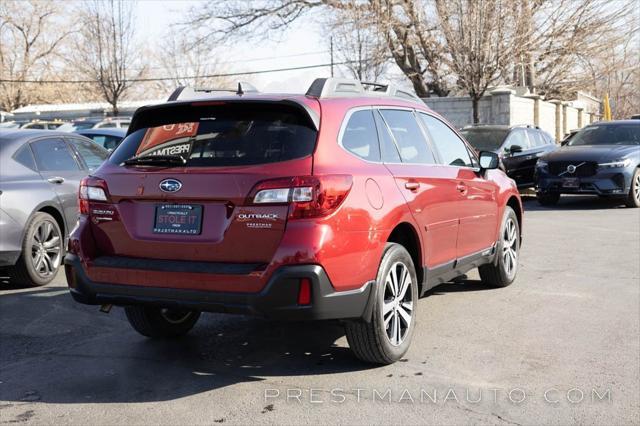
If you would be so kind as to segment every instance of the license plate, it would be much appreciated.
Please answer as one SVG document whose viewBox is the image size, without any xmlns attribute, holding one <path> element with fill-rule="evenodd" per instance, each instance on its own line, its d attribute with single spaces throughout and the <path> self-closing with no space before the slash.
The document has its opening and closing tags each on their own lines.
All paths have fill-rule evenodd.
<svg viewBox="0 0 640 426">
<path fill-rule="evenodd" d="M 564 178 L 562 182 L 562 186 L 565 188 L 579 188 L 579 179 L 577 178 Z"/>
<path fill-rule="evenodd" d="M 153 233 L 163 234 L 176 234 L 197 235 L 201 233 L 202 211 L 202 205 L 173 204 L 156 205 Z"/>
</svg>

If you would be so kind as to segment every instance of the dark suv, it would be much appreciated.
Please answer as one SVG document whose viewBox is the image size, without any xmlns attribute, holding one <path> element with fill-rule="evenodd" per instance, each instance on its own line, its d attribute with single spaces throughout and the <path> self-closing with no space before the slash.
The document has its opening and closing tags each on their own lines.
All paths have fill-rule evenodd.
<svg viewBox="0 0 640 426">
<path fill-rule="evenodd" d="M 640 207 L 640 120 L 620 120 L 590 124 L 579 131 L 558 150 L 540 158 L 536 166 L 537 198 L 542 205 L 553 205 L 559 201 L 561 194 L 591 194 L 611 198 L 618 198 L 629 207 Z"/>
<path fill-rule="evenodd" d="M 79 223 L 71 235 L 65 267 L 71 294 L 80 303 L 124 306 L 132 327 L 147 337 L 181 336 L 193 327 L 202 311 L 251 314 L 271 318 L 298 320 L 344 319 L 349 344 L 359 358 L 374 363 L 393 363 L 407 351 L 414 330 L 418 297 L 430 288 L 478 267 L 486 285 L 507 286 L 516 278 L 523 212 L 515 183 L 499 170 L 497 154 L 485 152 L 478 155 L 450 125 L 411 94 L 389 86 L 368 92 L 359 81 L 342 79 L 317 79 L 305 95 L 281 95 L 244 92 L 226 95 L 181 90 L 166 103 L 138 109 L 125 138 L 102 167 L 81 183 Z"/>
<path fill-rule="evenodd" d="M 497 153 L 501 159 L 507 175 L 516 181 L 518 188 L 522 189 L 534 186 L 534 173 L 535 165 L 539 157 L 556 149 L 555 140 L 546 132 L 534 126 L 478 125 L 463 128 L 460 132 L 477 151 L 492 151 Z"/>
</svg>

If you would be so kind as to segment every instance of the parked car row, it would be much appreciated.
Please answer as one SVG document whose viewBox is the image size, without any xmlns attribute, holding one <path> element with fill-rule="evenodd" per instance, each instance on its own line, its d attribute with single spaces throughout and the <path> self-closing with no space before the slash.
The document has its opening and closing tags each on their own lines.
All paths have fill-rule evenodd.
<svg viewBox="0 0 640 426">
<path fill-rule="evenodd" d="M 52 130 L 58 130 L 68 132 L 73 132 L 78 130 L 95 129 L 120 128 L 126 130 L 129 125 L 131 120 L 127 117 L 117 118 L 93 118 L 83 118 L 67 122 L 60 120 L 34 120 L 25 122 L 15 121 L 7 121 L 0 123 L 0 129 L 29 129 Z"/>
<path fill-rule="evenodd" d="M 620 120 L 616 121 L 594 123 L 578 130 L 572 130 L 558 146 L 549 134 L 537 128 L 529 126 L 472 126 L 462 129 L 461 133 L 477 151 L 488 150 L 498 153 L 507 175 L 515 180 L 520 189 L 536 187 L 538 201 L 544 205 L 552 205 L 558 202 L 562 194 L 591 194 L 609 198 L 618 198 L 630 207 L 640 207 L 640 122 L 636 120 Z"/>
<path fill-rule="evenodd" d="M 389 86 L 378 92 L 365 91 L 360 82 L 343 79 L 317 79 L 304 97 L 250 93 L 241 96 L 190 92 L 175 95 L 170 102 L 139 109 L 124 141 L 126 121 L 111 120 L 111 128 L 96 128 L 100 123 L 83 120 L 60 126 L 58 130 L 0 129 L 0 262 L 15 282 L 36 287 L 50 282 L 63 264 L 72 296 L 81 304 L 122 305 L 133 328 L 148 337 L 175 337 L 189 332 L 203 311 L 241 313 L 287 319 L 339 319 L 345 322 L 347 339 L 358 359 L 385 365 L 401 358 L 411 343 L 419 295 L 476 267 L 484 284 L 501 287 L 511 284 L 517 276 L 523 214 L 518 189 L 536 187 L 540 203 L 553 205 L 564 192 L 618 197 L 631 207 L 640 207 L 640 120 L 591 123 L 558 146 L 549 134 L 533 126 L 473 126 L 457 131 L 414 96 Z"/>
</svg>

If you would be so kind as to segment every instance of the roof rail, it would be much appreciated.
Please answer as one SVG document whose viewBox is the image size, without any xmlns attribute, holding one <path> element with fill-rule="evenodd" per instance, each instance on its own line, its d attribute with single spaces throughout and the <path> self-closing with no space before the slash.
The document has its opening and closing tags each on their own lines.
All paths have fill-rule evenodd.
<svg viewBox="0 0 640 426">
<path fill-rule="evenodd" d="M 363 82 L 354 79 L 336 78 L 316 78 L 307 91 L 306 95 L 322 99 L 323 98 L 350 97 L 356 95 L 375 96 L 379 96 L 399 98 L 421 102 L 420 98 L 412 91 L 401 89 L 392 84 L 386 84 Z"/>
<path fill-rule="evenodd" d="M 174 90 L 167 100 L 172 101 L 189 99 L 210 98 L 212 92 L 231 92 L 241 96 L 246 93 L 257 93 L 258 91 L 253 85 L 247 82 L 238 82 L 238 85 L 236 89 L 226 88 L 193 88 L 185 86 L 180 86 Z"/>
</svg>

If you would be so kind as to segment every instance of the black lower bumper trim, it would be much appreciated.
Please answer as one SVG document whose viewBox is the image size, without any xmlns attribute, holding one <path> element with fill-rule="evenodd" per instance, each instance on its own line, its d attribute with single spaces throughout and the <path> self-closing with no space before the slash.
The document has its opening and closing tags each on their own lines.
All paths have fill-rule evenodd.
<svg viewBox="0 0 640 426">
<path fill-rule="evenodd" d="M 114 256 L 104 256 L 94 259 L 94 265 L 100 267 L 127 269 L 134 269 L 169 272 L 187 272 L 217 274 L 232 275 L 243 275 L 248 274 L 254 271 L 264 269 L 265 265 L 257 263 L 242 263 L 238 264 L 205 262 L 180 261 L 170 260 L 144 259 Z"/>
<path fill-rule="evenodd" d="M 73 298 L 78 302 L 91 305 L 109 304 L 118 305 L 151 305 L 172 308 L 183 308 L 203 311 L 254 315 L 272 319 L 291 320 L 352 319 L 362 318 L 369 319 L 371 312 L 370 298 L 375 281 L 365 283 L 361 288 L 349 291 L 335 291 L 323 268 L 317 265 L 307 265 L 285 266 L 277 270 L 262 291 L 253 293 L 210 292 L 206 291 L 124 285 L 94 282 L 88 279 L 78 257 L 68 253 L 65 259 L 65 271 Z M 297 304 L 300 278 L 309 278 L 312 284 L 312 304 L 303 306 Z"/>
</svg>

